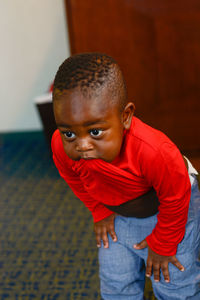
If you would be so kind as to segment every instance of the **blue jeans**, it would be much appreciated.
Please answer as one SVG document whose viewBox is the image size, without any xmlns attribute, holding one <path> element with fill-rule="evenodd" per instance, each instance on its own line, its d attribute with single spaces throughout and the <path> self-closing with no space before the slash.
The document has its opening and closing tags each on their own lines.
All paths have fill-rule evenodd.
<svg viewBox="0 0 200 300">
<path fill-rule="evenodd" d="M 147 258 L 147 248 L 140 250 L 135 250 L 133 247 L 134 244 L 140 242 L 151 233 L 157 222 L 157 217 L 155 215 L 151 217 L 141 219 L 137 218 L 117 216 L 115 220 L 115 230 L 118 238 L 118 242 L 113 242 L 109 235 L 109 248 L 104 250 L 103 245 L 99 250 L 100 279 L 101 295 L 104 300 L 142 300 L 143 296 L 145 281 L 145 265 Z M 153 290 L 156 297 L 160 300 L 200 300 L 200 263 L 199 259 L 200 243 L 200 193 L 195 175 L 189 175 L 193 177 L 192 190 L 185 235 L 178 247 L 176 257 L 185 268 L 184 272 L 179 271 L 174 265 L 169 264 L 170 283 L 165 282 L 162 274 L 159 282 L 154 282 L 153 276 L 151 277 Z"/>
</svg>

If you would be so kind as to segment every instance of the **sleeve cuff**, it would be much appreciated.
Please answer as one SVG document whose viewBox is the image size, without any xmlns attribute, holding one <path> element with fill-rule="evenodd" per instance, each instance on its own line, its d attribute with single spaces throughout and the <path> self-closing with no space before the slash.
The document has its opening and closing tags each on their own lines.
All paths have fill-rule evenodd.
<svg viewBox="0 0 200 300">
<path fill-rule="evenodd" d="M 177 244 L 171 243 L 166 242 L 165 244 L 160 242 L 156 238 L 153 234 L 150 234 L 150 235 L 146 237 L 146 240 L 148 245 L 151 249 L 152 250 L 156 253 L 160 255 L 167 256 L 172 256 L 176 254 L 177 250 Z"/>
<path fill-rule="evenodd" d="M 101 204 L 100 204 L 94 209 L 96 210 L 92 211 L 92 215 L 95 223 L 98 222 L 114 213 L 115 212 L 113 212 Z"/>
</svg>

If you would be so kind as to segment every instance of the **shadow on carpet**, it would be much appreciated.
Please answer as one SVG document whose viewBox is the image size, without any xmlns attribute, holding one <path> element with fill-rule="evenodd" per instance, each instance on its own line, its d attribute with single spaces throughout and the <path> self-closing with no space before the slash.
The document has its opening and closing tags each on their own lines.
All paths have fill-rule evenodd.
<svg viewBox="0 0 200 300">
<path fill-rule="evenodd" d="M 0 178 L 1 183 L 0 192 L 1 197 L 0 206 L 0 299 L 26 300 L 33 299 L 45 300 L 84 299 L 91 300 L 100 299 L 99 288 L 97 253 L 93 232 L 93 228 L 91 215 L 80 201 L 73 194 L 64 181 L 60 178 L 52 161 L 50 151 L 42 132 L 27 132 L 21 133 L 0 134 L 0 155 L 1 159 Z M 147 281 L 145 292 L 146 300 L 155 300 L 149 281 Z"/>
</svg>

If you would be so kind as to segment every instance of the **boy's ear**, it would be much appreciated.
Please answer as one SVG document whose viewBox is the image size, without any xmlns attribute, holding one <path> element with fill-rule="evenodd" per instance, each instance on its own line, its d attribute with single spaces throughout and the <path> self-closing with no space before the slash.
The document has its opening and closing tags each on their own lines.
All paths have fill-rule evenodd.
<svg viewBox="0 0 200 300">
<path fill-rule="evenodd" d="M 123 111 L 123 114 L 122 115 L 124 128 L 127 130 L 130 128 L 133 115 L 134 115 L 135 107 L 134 103 L 130 102 L 128 102 Z"/>
</svg>

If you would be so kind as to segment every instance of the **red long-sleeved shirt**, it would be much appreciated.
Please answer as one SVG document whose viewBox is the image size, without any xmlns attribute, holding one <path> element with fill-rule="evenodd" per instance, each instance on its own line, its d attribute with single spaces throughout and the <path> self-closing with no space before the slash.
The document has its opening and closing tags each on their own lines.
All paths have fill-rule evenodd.
<svg viewBox="0 0 200 300">
<path fill-rule="evenodd" d="M 187 218 L 191 189 L 188 173 L 181 154 L 177 148 L 168 137 L 161 132 L 147 125 L 134 116 L 133 118 L 130 130 L 124 133 L 124 138 L 121 150 L 119 156 L 111 163 L 104 162 L 100 159 L 72 161 L 65 153 L 59 131 L 55 131 L 52 138 L 52 144 L 53 158 L 56 166 L 60 174 L 68 184 L 79 199 L 83 201 L 84 203 L 92 213 L 95 222 L 99 221 L 113 213 L 102 204 L 119 205 L 125 202 L 133 199 L 145 193 L 153 187 L 156 191 L 160 203 L 158 216 L 157 217 L 158 221 L 152 233 L 146 239 L 148 244 L 152 250 L 161 255 L 175 255 L 177 247 L 184 235 Z"/>
</svg>

